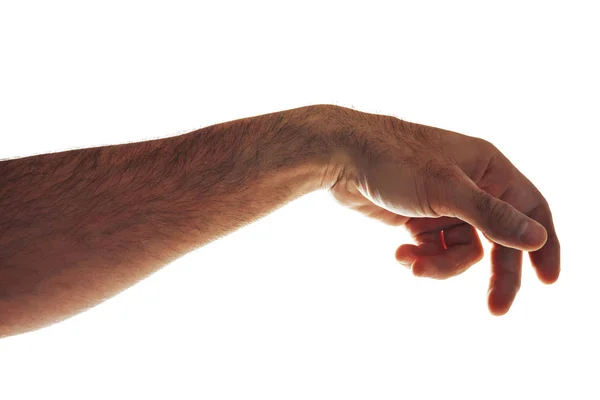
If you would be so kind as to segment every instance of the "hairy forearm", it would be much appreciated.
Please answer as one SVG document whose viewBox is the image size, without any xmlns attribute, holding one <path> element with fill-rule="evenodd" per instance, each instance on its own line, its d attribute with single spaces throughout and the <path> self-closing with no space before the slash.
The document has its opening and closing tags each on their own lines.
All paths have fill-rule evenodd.
<svg viewBox="0 0 600 400">
<path fill-rule="evenodd" d="M 319 116 L 327 106 L 309 106 L 218 124 L 183 135 L 150 141 L 60 152 L 0 162 L 0 337 L 36 329 L 61 320 L 95 305 L 125 289 L 182 255 L 265 215 L 288 202 L 323 186 L 325 180 L 330 178 L 327 129 Z"/>
</svg>

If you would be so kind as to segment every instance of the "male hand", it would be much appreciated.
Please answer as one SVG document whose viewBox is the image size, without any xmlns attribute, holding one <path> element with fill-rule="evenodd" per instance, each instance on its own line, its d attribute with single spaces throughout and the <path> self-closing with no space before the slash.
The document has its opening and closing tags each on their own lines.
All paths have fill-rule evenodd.
<svg viewBox="0 0 600 400">
<path fill-rule="evenodd" d="M 476 228 L 493 244 L 491 255 L 491 276 L 488 298 L 489 310 L 496 315 L 507 313 L 521 284 L 522 251 L 527 251 L 539 279 L 546 284 L 556 282 L 560 271 L 560 248 L 548 203 L 539 191 L 495 146 L 484 140 L 441 129 L 407 122 L 391 116 L 365 113 L 351 109 L 335 106 L 327 119 L 335 125 L 335 141 L 347 151 L 333 157 L 330 169 L 334 183 L 329 187 L 336 200 L 348 207 L 389 224 L 406 226 L 418 245 L 403 244 L 396 251 L 396 259 L 410 268 L 415 276 L 443 279 L 460 274 L 483 258 L 483 250 Z"/>
</svg>

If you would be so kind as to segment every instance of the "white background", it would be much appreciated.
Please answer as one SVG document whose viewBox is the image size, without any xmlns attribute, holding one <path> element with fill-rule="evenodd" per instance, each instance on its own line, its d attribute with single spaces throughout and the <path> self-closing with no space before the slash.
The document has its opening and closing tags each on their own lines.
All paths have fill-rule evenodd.
<svg viewBox="0 0 600 400">
<path fill-rule="evenodd" d="M 522 288 L 510 312 L 501 318 L 488 314 L 486 302 L 490 246 L 482 237 L 487 256 L 463 275 L 443 282 L 417 278 L 393 259 L 396 247 L 411 240 L 403 228 L 391 228 L 338 206 L 325 191 L 308 195 L 255 223 L 183 257 L 132 288 L 89 311 L 49 328 L 0 340 L 0 396 L 4 399 L 200 398 L 205 399 L 413 399 L 598 398 L 599 357 L 597 229 L 598 141 L 600 27 L 594 2 L 484 2 L 276 2 L 129 2 L 1 1 L 0 6 L 0 159 L 175 135 L 220 122 L 312 104 L 331 103 L 445 128 L 492 141 L 543 192 L 551 205 L 562 249 L 562 275 L 551 287 L 538 282 L 525 255 Z"/>
</svg>

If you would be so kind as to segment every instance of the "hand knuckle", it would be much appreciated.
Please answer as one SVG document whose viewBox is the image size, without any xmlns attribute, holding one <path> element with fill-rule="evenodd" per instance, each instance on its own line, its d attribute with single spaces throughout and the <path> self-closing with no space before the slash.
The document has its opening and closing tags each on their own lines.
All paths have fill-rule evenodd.
<svg viewBox="0 0 600 400">
<path fill-rule="evenodd" d="M 424 168 L 424 173 L 429 177 L 433 178 L 434 180 L 441 181 L 445 182 L 451 180 L 456 174 L 454 169 L 450 163 L 434 158 L 433 158 L 425 163 Z"/>
<path fill-rule="evenodd" d="M 477 138 L 479 139 L 479 144 L 485 149 L 492 152 L 499 152 L 498 148 L 491 142 L 487 140 L 481 138 Z"/>
</svg>

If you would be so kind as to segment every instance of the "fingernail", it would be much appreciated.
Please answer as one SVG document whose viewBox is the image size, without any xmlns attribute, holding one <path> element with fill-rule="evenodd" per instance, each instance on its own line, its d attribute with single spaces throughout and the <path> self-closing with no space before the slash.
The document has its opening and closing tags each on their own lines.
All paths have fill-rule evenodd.
<svg viewBox="0 0 600 400">
<path fill-rule="evenodd" d="M 408 268 L 412 268 L 411 267 L 413 260 L 405 259 L 403 260 L 398 260 L 399 263 Z"/>
<path fill-rule="evenodd" d="M 541 228 L 535 224 L 529 221 L 525 221 L 521 228 L 519 237 L 521 241 L 527 245 L 532 246 L 536 246 L 543 240 L 544 236 L 543 228 Z"/>
</svg>

